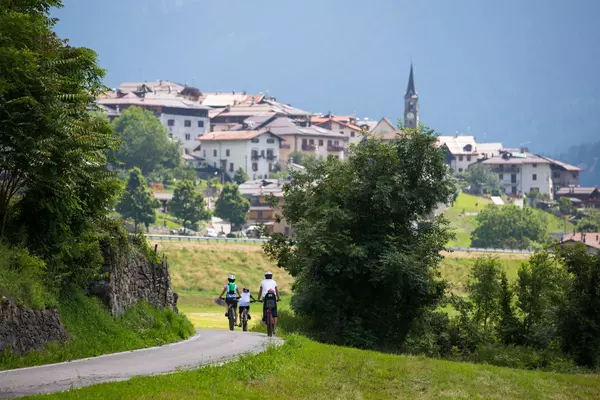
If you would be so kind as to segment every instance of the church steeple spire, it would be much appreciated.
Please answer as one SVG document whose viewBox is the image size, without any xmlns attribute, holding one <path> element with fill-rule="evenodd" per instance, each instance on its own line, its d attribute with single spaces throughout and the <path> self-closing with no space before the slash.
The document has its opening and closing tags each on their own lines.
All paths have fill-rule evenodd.
<svg viewBox="0 0 600 400">
<path fill-rule="evenodd" d="M 413 66 L 411 62 L 410 70 L 409 79 L 406 92 L 405 97 L 411 97 L 417 94 L 416 91 L 414 81 Z"/>
<path fill-rule="evenodd" d="M 419 124 L 418 95 L 415 86 L 414 79 L 413 66 L 411 62 L 409 78 L 406 93 L 404 99 L 405 99 L 404 120 L 404 127 L 409 128 L 417 128 Z"/>
</svg>

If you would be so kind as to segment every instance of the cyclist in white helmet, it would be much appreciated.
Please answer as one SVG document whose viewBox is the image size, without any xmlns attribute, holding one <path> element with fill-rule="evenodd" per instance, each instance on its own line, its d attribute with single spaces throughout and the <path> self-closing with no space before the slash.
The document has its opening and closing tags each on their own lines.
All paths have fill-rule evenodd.
<svg viewBox="0 0 600 400">
<path fill-rule="evenodd" d="M 227 305 L 234 304 L 234 312 L 238 313 L 237 312 L 237 300 L 240 296 L 239 288 L 235 282 L 236 278 L 232 273 L 228 277 L 228 283 L 225 285 L 223 290 L 218 299 L 223 299 L 223 295 L 225 294 L 225 300 Z M 226 312 L 224 316 L 228 317 L 228 312 Z"/>
<path fill-rule="evenodd" d="M 268 271 L 270 272 L 265 272 L 265 279 L 261 283 L 258 295 L 259 302 L 261 298 L 268 295 L 272 296 L 276 296 L 276 300 L 280 302 L 280 296 L 277 285 L 276 281 L 272 279 L 272 272 Z M 277 323 L 277 307 L 275 303 L 275 307 L 272 311 L 273 321 L 275 328 Z M 265 322 L 265 317 L 264 315 L 266 311 L 263 306 L 263 322 Z"/>
</svg>

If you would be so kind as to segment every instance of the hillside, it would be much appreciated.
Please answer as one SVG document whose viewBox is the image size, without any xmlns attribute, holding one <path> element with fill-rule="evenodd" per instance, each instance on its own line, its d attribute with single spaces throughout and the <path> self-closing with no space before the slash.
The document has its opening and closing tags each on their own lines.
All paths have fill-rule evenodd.
<svg viewBox="0 0 600 400">
<path fill-rule="evenodd" d="M 99 399 L 112 398 L 145 399 L 235 398 L 246 399 L 385 399 L 409 398 L 430 399 L 460 399 L 483 398 L 508 399 L 597 399 L 600 395 L 600 378 L 596 375 L 570 375 L 520 370 L 415 357 L 400 356 L 320 344 L 296 335 L 286 337 L 286 342 L 281 348 L 270 348 L 264 353 L 244 357 L 239 361 L 224 365 L 160 376 L 134 379 L 130 381 L 98 385 L 80 390 L 35 398 L 52 399 Z"/>
</svg>

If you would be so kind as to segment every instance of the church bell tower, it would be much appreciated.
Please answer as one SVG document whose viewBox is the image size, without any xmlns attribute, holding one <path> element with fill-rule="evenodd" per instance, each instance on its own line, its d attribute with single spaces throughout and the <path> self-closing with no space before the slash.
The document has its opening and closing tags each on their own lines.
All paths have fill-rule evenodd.
<svg viewBox="0 0 600 400">
<path fill-rule="evenodd" d="M 417 128 L 419 124 L 419 114 L 418 99 L 418 95 L 415 88 L 413 71 L 413 67 L 411 62 L 409 79 L 405 96 L 404 121 L 404 128 Z"/>
</svg>

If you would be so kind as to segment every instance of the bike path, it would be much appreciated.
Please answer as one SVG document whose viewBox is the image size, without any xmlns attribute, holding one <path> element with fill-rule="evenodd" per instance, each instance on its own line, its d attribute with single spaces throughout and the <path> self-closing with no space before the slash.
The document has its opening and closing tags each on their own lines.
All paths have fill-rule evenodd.
<svg viewBox="0 0 600 400">
<path fill-rule="evenodd" d="M 119 353 L 55 364 L 4 371 L 0 371 L 0 398 L 12 398 L 29 395 L 58 392 L 105 382 L 126 380 L 136 376 L 145 376 L 173 372 L 177 370 L 189 369 L 209 364 L 228 361 L 242 354 L 262 352 L 270 343 L 278 345 L 284 342 L 279 338 L 268 338 L 265 334 L 253 332 L 200 330 L 190 339 L 180 342 L 162 346 Z"/>
</svg>

